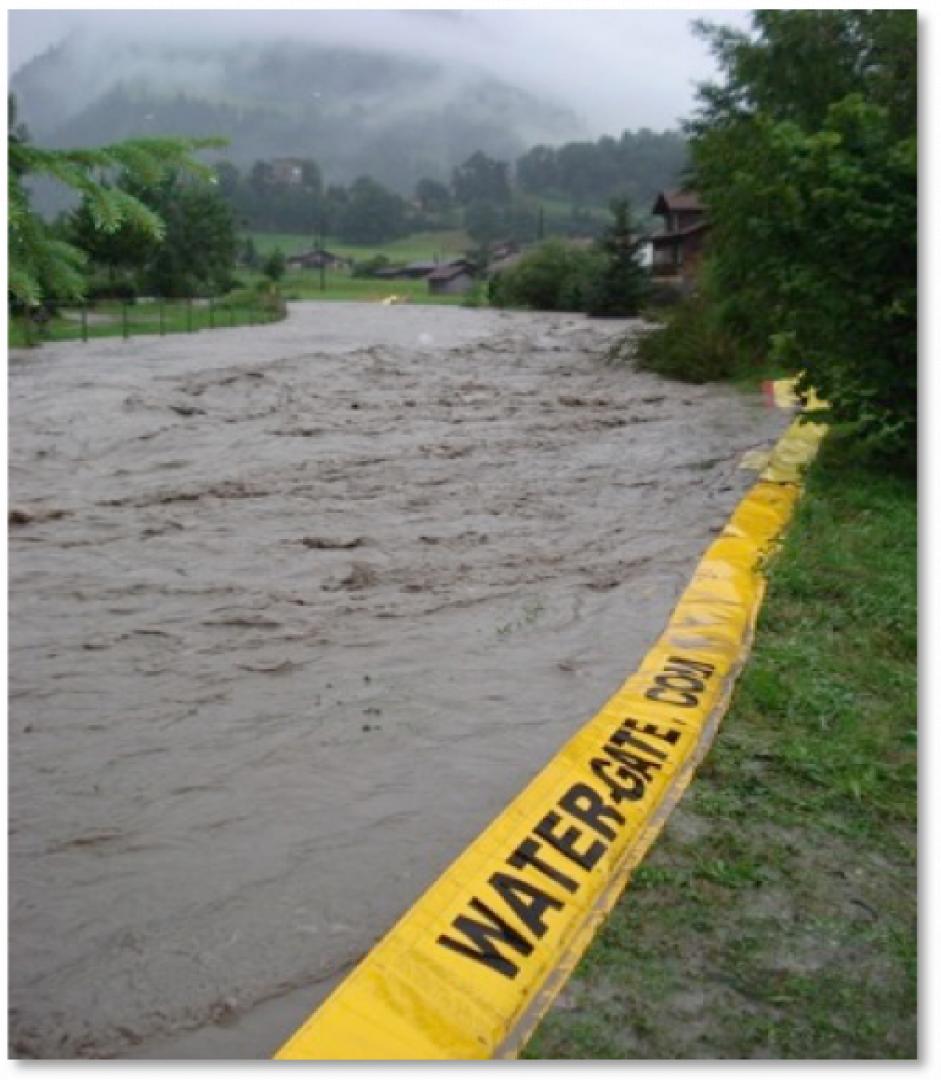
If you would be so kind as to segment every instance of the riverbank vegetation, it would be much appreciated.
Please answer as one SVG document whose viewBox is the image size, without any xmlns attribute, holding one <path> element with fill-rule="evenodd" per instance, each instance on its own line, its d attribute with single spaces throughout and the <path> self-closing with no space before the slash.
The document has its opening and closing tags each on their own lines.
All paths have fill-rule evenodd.
<svg viewBox="0 0 941 1080">
<path fill-rule="evenodd" d="M 853 426 L 860 452 L 912 469 L 916 455 L 917 371 L 917 20 L 913 11 L 756 12 L 753 35 L 720 27 L 702 26 L 725 80 L 701 89 L 698 115 L 688 124 L 692 161 L 691 180 L 708 210 L 708 264 L 699 279 L 698 295 L 670 316 L 664 329 L 647 337 L 639 349 L 639 366 L 676 377 L 720 376 L 769 363 L 798 372 L 802 392 L 813 387 L 826 404 L 829 418 Z M 699 341 L 711 344 L 704 364 Z"/>
</svg>

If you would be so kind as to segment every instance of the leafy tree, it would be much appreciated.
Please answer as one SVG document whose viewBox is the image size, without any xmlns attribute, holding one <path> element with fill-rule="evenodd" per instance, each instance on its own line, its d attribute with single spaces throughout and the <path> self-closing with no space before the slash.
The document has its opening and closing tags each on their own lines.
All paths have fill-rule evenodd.
<svg viewBox="0 0 941 1080">
<path fill-rule="evenodd" d="M 503 230 L 502 216 L 498 207 L 489 201 L 479 199 L 471 202 L 464 210 L 464 228 L 470 238 L 482 247 L 487 247 L 499 238 Z"/>
<path fill-rule="evenodd" d="M 441 182 L 428 178 L 422 178 L 415 186 L 415 199 L 422 211 L 428 213 L 441 213 L 447 211 L 451 205 L 451 195 L 447 186 Z"/>
<path fill-rule="evenodd" d="M 162 296 L 191 296 L 201 291 L 216 292 L 226 291 L 231 282 L 238 242 L 232 209 L 221 196 L 214 184 L 182 174 L 169 174 L 157 185 L 138 185 L 129 179 L 125 182 L 136 198 L 149 207 L 164 223 L 163 236 L 142 269 L 142 283 L 145 288 Z"/>
<path fill-rule="evenodd" d="M 465 206 L 476 201 L 484 201 L 501 204 L 509 201 L 511 194 L 508 163 L 491 158 L 481 151 L 477 151 L 453 171 L 452 185 L 457 201 Z"/>
<path fill-rule="evenodd" d="M 286 271 L 286 260 L 284 254 L 280 249 L 276 248 L 265 258 L 262 264 L 262 273 L 274 283 L 280 281 Z"/>
<path fill-rule="evenodd" d="M 238 168 L 230 162 L 222 161 L 215 165 L 216 180 L 221 194 L 228 199 L 235 197 L 241 182 L 241 178 Z"/>
<path fill-rule="evenodd" d="M 495 306 L 523 307 L 538 310 L 557 310 L 578 311 L 585 310 L 595 281 L 602 268 L 602 257 L 599 253 L 573 247 L 555 238 L 526 253 L 517 263 L 495 275 L 491 282 L 490 299 Z"/>
<path fill-rule="evenodd" d="M 14 122 L 8 137 L 8 292 L 17 303 L 36 306 L 44 297 L 77 298 L 84 294 L 86 256 L 77 247 L 56 237 L 30 206 L 27 183 L 30 176 L 48 175 L 83 194 L 95 228 L 108 233 L 127 224 L 156 239 L 162 238 L 165 228 L 160 216 L 136 196 L 108 182 L 108 178 L 120 172 L 150 185 L 174 169 L 204 175 L 208 170 L 191 157 L 193 150 L 219 145 L 218 139 L 137 139 L 93 149 L 54 150 L 37 147 L 26 141 L 25 134 Z M 15 103 L 9 105 L 15 122 Z"/>
<path fill-rule="evenodd" d="M 516 179 L 521 190 L 528 193 L 570 200 L 573 204 L 604 203 L 617 196 L 629 196 L 635 205 L 650 205 L 656 192 L 676 183 L 687 163 L 687 140 L 682 133 L 671 131 L 656 133 L 647 128 L 636 132 L 624 131 L 618 139 L 605 135 L 594 142 L 583 141 L 565 144 L 557 148 L 537 145 L 516 160 Z"/>
<path fill-rule="evenodd" d="M 625 199 L 616 199 L 610 204 L 614 220 L 596 244 L 597 250 L 605 256 L 601 269 L 588 297 L 587 312 L 594 315 L 636 315 L 647 292 L 648 274 L 639 261 L 639 252 L 642 241 L 632 219 L 629 202 Z"/>
<path fill-rule="evenodd" d="M 239 257 L 242 263 L 247 267 L 253 269 L 258 266 L 259 256 L 253 239 L 250 235 L 245 237 L 241 253 Z"/>
<path fill-rule="evenodd" d="M 68 216 L 64 228 L 64 238 L 82 252 L 92 264 L 103 268 L 107 276 L 108 286 L 118 287 L 120 275 L 141 270 L 155 254 L 161 243 L 161 238 L 142 228 L 136 221 L 125 221 L 111 231 L 102 230 L 96 222 L 91 204 L 87 198 Z"/>
<path fill-rule="evenodd" d="M 701 88 L 701 111 L 691 126 L 695 181 L 709 209 L 711 257 L 709 287 L 720 324 L 757 353 L 764 352 L 803 371 L 800 388 L 814 387 L 829 404 L 830 418 L 854 425 L 861 439 L 876 451 L 914 463 L 917 402 L 916 276 L 917 272 L 916 16 L 910 11 L 763 11 L 753 16 L 754 36 L 703 26 L 723 69 L 724 83 Z"/>
<path fill-rule="evenodd" d="M 338 226 L 341 239 L 351 243 L 380 243 L 403 235 L 406 230 L 405 205 L 401 197 L 389 191 L 370 177 L 360 177 L 349 188 L 347 201 L 340 212 Z"/>
</svg>

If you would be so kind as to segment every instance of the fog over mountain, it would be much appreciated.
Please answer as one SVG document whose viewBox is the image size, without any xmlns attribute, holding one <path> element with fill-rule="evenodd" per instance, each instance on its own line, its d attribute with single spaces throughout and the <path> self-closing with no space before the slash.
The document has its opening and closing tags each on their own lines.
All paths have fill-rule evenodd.
<svg viewBox="0 0 941 1080">
<path fill-rule="evenodd" d="M 403 190 L 423 175 L 441 178 L 476 148 L 506 160 L 541 142 L 551 145 L 644 127 L 670 130 L 691 109 L 694 83 L 712 74 L 711 61 L 690 28 L 691 20 L 708 12 L 421 10 L 175 11 L 14 11 L 9 14 L 11 89 L 18 96 L 21 115 L 38 141 L 58 145 L 105 142 L 140 134 L 223 134 L 232 141 L 226 156 L 241 166 L 261 157 L 290 155 L 316 158 L 330 181 L 345 182 L 364 172 Z M 719 12 L 709 17 L 742 25 L 744 12 Z"/>
<path fill-rule="evenodd" d="M 578 115 L 591 138 L 628 127 L 670 128 L 690 109 L 694 83 L 712 75 L 715 67 L 704 44 L 690 32 L 691 21 L 699 17 L 739 26 L 748 24 L 748 11 L 699 9 L 659 11 L 627 10 L 304 10 L 266 11 L 224 10 L 208 11 L 10 11 L 9 16 L 9 48 L 11 73 L 45 48 L 77 33 L 88 36 L 92 66 L 83 73 L 93 79 L 111 69 L 119 79 L 133 73 L 125 69 L 120 45 L 135 42 L 174 41 L 180 44 L 207 46 L 281 40 L 372 49 L 429 58 L 445 66 L 470 65 L 500 79 L 562 103 Z M 109 54 L 102 51 L 109 43 L 119 47 Z"/>
</svg>

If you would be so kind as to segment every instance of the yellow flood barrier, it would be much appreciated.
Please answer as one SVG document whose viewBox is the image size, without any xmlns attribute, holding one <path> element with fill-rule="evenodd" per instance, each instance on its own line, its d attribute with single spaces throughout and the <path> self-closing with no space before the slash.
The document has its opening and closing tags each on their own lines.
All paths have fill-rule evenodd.
<svg viewBox="0 0 941 1080">
<path fill-rule="evenodd" d="M 711 743 L 749 649 L 765 585 L 762 567 L 790 518 L 799 493 L 800 473 L 815 453 L 826 427 L 795 420 L 772 452 L 770 461 L 703 557 L 662 634 L 634 674 L 420 898 L 335 991 L 278 1051 L 275 1058 L 301 1060 L 459 1060 L 515 1057 L 563 985 L 682 794 Z"/>
</svg>

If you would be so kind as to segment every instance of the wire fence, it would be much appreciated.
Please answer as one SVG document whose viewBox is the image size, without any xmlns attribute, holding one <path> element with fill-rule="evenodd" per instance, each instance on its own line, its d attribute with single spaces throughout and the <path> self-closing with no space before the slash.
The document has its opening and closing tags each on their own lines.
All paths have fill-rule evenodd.
<svg viewBox="0 0 941 1080">
<path fill-rule="evenodd" d="M 131 300 L 113 299 L 86 301 L 45 299 L 42 305 L 28 309 L 9 308 L 9 344 L 29 347 L 50 341 L 80 340 L 87 343 L 91 338 L 120 337 L 127 339 L 136 335 L 161 335 L 263 324 L 278 321 L 285 316 L 286 310 L 280 297 L 249 294 L 183 298 L 144 297 Z"/>
</svg>

